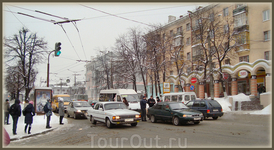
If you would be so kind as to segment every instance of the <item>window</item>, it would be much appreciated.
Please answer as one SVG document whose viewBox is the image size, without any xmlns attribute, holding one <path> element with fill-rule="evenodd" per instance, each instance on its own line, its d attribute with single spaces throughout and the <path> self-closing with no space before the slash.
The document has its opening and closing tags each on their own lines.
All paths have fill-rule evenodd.
<svg viewBox="0 0 274 150">
<path fill-rule="evenodd" d="M 264 12 L 263 10 L 263 21 L 266 21 L 270 19 L 270 11 L 269 10 L 265 10 Z"/>
<path fill-rule="evenodd" d="M 173 34 L 173 30 L 170 30 L 170 35 L 172 38 Z"/>
<path fill-rule="evenodd" d="M 163 35 L 163 39 L 165 40 L 165 32 Z"/>
<path fill-rule="evenodd" d="M 234 16 L 234 27 L 237 28 L 235 27 L 240 27 L 244 25 L 245 25 L 249 24 L 246 22 L 248 21 L 247 18 L 246 13 L 241 13 L 241 14 Z"/>
<path fill-rule="evenodd" d="M 206 107 L 206 106 L 205 102 L 201 102 L 200 105 L 200 107 Z"/>
<path fill-rule="evenodd" d="M 190 52 L 188 52 L 187 55 L 187 60 L 190 60 Z"/>
<path fill-rule="evenodd" d="M 264 31 L 264 41 L 269 41 L 270 39 L 270 31 Z"/>
<path fill-rule="evenodd" d="M 190 45 L 190 37 L 186 39 L 186 45 Z"/>
<path fill-rule="evenodd" d="M 243 34 L 239 35 L 239 37 L 237 39 L 237 44 L 239 45 L 246 44 L 246 35 L 244 34 Z"/>
<path fill-rule="evenodd" d="M 190 29 L 190 23 L 187 23 L 186 26 L 186 30 L 189 31 Z"/>
<path fill-rule="evenodd" d="M 229 29 L 229 27 L 227 23 L 226 25 L 224 25 L 223 29 L 224 27 L 224 33 L 228 33 Z"/>
<path fill-rule="evenodd" d="M 173 71 L 170 71 L 170 75 L 173 75 Z"/>
<path fill-rule="evenodd" d="M 193 107 L 200 107 L 200 103 L 198 102 L 194 102 Z"/>
<path fill-rule="evenodd" d="M 172 97 L 171 95 L 171 101 L 176 101 L 177 103 L 177 95 L 173 95 Z"/>
<path fill-rule="evenodd" d="M 214 20 L 214 13 L 211 13 L 209 16 L 209 19 L 212 23 Z"/>
<path fill-rule="evenodd" d="M 230 65 L 230 59 L 226 59 L 225 62 L 225 64 Z"/>
<path fill-rule="evenodd" d="M 179 34 L 177 35 L 182 34 L 182 30 L 183 32 L 182 27 L 183 26 L 181 26 L 177 28 L 177 34 Z"/>
<path fill-rule="evenodd" d="M 190 100 L 190 96 L 189 95 L 185 95 L 185 101 L 189 101 Z"/>
<path fill-rule="evenodd" d="M 241 4 L 236 4 L 236 8 L 239 8 L 245 5 Z"/>
<path fill-rule="evenodd" d="M 264 59 L 269 60 L 270 60 L 269 55 L 269 51 L 265 51 L 267 52 L 264 52 Z"/>
<path fill-rule="evenodd" d="M 239 57 L 239 62 L 249 62 L 249 56 L 241 56 L 243 57 Z"/>
<path fill-rule="evenodd" d="M 194 102 L 191 102 L 187 103 L 188 108 L 189 107 L 192 107 L 193 103 Z"/>
<path fill-rule="evenodd" d="M 227 7 L 223 9 L 223 14 L 224 16 L 228 16 L 229 12 L 228 14 L 228 7 Z"/>
<path fill-rule="evenodd" d="M 155 109 L 161 109 L 162 107 L 162 105 L 160 105 L 156 104 L 154 108 Z"/>
</svg>

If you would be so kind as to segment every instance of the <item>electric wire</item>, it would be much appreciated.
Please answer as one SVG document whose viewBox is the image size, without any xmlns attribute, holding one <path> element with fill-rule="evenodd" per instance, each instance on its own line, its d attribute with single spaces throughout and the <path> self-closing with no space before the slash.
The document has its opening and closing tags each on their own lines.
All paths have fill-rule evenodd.
<svg viewBox="0 0 274 150">
<path fill-rule="evenodd" d="M 92 7 L 80 4 L 81 5 L 84 7 L 86 7 L 93 10 L 98 11 L 102 13 L 103 13 L 116 17 L 126 20 L 138 23 L 152 27 L 153 27 L 153 25 L 149 25 L 149 24 L 134 20 L 119 16 L 106 12 L 98 9 L 96 9 Z"/>
</svg>

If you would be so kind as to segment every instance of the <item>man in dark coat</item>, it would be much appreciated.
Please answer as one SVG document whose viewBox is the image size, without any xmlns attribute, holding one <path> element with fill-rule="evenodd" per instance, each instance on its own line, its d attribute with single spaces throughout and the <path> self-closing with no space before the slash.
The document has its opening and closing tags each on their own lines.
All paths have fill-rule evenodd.
<svg viewBox="0 0 274 150">
<path fill-rule="evenodd" d="M 153 105 L 156 103 L 155 100 L 154 101 L 152 94 L 150 98 L 149 97 L 147 104 L 148 102 L 149 107 L 155 106 Z"/>
<path fill-rule="evenodd" d="M 142 121 L 146 121 L 146 102 L 147 104 L 146 96 L 143 96 L 143 98 L 140 102 L 141 111 L 141 115 Z"/>
<path fill-rule="evenodd" d="M 13 121 L 13 130 L 12 128 L 13 132 L 13 136 L 14 135 L 18 134 L 16 133 L 17 127 L 18 119 L 21 115 L 21 111 L 20 100 L 16 99 L 14 104 L 10 107 L 10 110 L 9 113 L 11 114 Z M 11 113 L 11 111 L 14 111 L 14 114 Z M 14 108 L 14 110 L 11 109 L 13 106 Z"/>
<path fill-rule="evenodd" d="M 27 131 L 27 127 L 29 126 L 28 130 L 28 134 L 31 134 L 31 125 L 33 122 L 33 117 L 35 114 L 34 106 L 33 105 L 33 101 L 30 101 L 28 105 L 24 108 L 23 112 L 25 112 L 25 124 L 26 122 L 25 129 L 25 134 Z"/>
</svg>

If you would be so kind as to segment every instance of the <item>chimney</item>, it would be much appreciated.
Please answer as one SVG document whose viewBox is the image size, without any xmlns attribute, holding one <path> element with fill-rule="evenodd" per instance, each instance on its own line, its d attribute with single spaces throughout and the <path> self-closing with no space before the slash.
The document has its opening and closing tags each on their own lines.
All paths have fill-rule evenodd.
<svg viewBox="0 0 274 150">
<path fill-rule="evenodd" d="M 171 15 L 169 15 L 168 18 L 168 23 L 172 22 L 176 20 L 176 17 Z"/>
</svg>

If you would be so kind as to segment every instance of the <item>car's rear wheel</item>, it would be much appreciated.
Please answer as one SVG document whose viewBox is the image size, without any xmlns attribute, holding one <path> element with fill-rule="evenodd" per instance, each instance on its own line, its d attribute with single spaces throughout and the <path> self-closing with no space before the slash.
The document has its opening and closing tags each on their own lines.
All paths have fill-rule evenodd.
<svg viewBox="0 0 274 150">
<path fill-rule="evenodd" d="M 94 120 L 94 117 L 90 116 L 90 120 L 92 124 L 96 124 L 97 122 L 98 121 Z"/>
<path fill-rule="evenodd" d="M 173 117 L 173 120 L 172 121 L 175 126 L 181 125 L 180 124 L 180 122 L 178 117 Z"/>
<path fill-rule="evenodd" d="M 154 115 L 151 115 L 151 119 L 150 117 L 152 123 L 158 122 L 157 121 Z"/>
<path fill-rule="evenodd" d="M 106 125 L 108 128 L 112 128 L 113 126 L 113 125 L 110 121 L 108 117 L 106 120 Z"/>
<path fill-rule="evenodd" d="M 137 123 L 131 123 L 131 126 L 137 126 Z"/>
<path fill-rule="evenodd" d="M 217 120 L 219 118 L 217 117 L 213 117 L 212 116 L 213 120 Z"/>
</svg>

